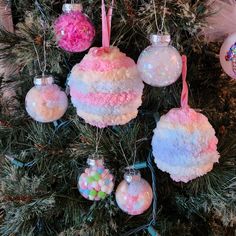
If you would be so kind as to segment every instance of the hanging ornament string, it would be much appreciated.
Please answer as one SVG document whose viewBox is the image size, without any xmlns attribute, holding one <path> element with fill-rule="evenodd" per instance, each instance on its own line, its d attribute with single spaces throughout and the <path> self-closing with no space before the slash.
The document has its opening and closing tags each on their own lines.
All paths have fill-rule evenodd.
<svg viewBox="0 0 236 236">
<path fill-rule="evenodd" d="M 183 66 L 182 69 L 182 79 L 183 87 L 181 97 L 181 107 L 184 108 L 189 108 L 188 101 L 188 86 L 186 81 L 187 73 L 187 58 L 184 54 L 182 57 Z"/>
<path fill-rule="evenodd" d="M 98 150 L 102 135 L 103 131 L 103 130 L 102 128 L 100 133 L 99 135 L 99 130 L 100 129 L 96 128 L 96 136 L 95 143 L 96 141 L 95 146 L 95 154 L 96 156 L 98 154 Z"/>
<path fill-rule="evenodd" d="M 114 2 L 114 0 L 112 0 L 111 4 L 107 13 L 106 15 L 106 10 L 104 0 L 102 0 L 102 6 L 101 4 L 102 12 L 102 46 L 105 48 L 109 48 L 110 46 L 111 27 L 112 14 Z"/>
<path fill-rule="evenodd" d="M 45 37 L 46 33 L 46 25 L 47 19 L 46 14 L 45 14 L 43 9 L 39 2 L 36 0 L 35 3 L 35 4 L 41 15 L 41 23 L 43 30 L 43 67 L 40 61 L 40 59 L 38 51 L 34 42 L 33 43 L 34 49 L 36 53 L 38 64 L 39 68 L 42 73 L 42 76 L 44 76 L 46 71 L 47 64 L 46 49 L 46 41 Z"/>
<path fill-rule="evenodd" d="M 161 20 L 161 25 L 160 29 L 158 25 L 157 14 L 155 0 L 153 0 L 153 6 L 154 10 L 155 22 L 157 30 L 158 33 L 163 34 L 164 25 L 166 13 L 166 0 L 164 1 L 163 10 L 163 14 Z"/>
</svg>

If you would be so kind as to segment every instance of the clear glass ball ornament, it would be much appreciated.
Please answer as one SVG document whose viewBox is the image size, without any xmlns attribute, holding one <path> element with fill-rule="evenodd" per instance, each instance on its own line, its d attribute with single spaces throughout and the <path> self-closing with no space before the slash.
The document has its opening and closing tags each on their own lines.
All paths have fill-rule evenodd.
<svg viewBox="0 0 236 236">
<path fill-rule="evenodd" d="M 116 197 L 116 201 L 120 209 L 129 214 L 130 215 L 137 215 L 141 214 L 147 210 L 150 206 L 152 202 L 153 196 L 152 188 L 148 182 L 142 178 L 139 171 L 131 169 L 132 170 L 128 169 L 124 176 L 124 180 L 118 185 L 115 196 Z"/>
<path fill-rule="evenodd" d="M 173 46 L 169 45 L 170 41 L 170 35 L 162 35 L 154 34 L 150 36 L 151 45 L 144 49 L 140 55 L 137 64 L 142 80 L 146 83 L 152 86 L 156 87 L 160 87 L 167 86 L 173 83 L 180 77 L 182 70 L 182 61 L 181 56 L 177 50 Z"/>
<path fill-rule="evenodd" d="M 104 162 L 102 157 L 98 155 L 92 155 L 88 158 L 87 163 L 90 167 L 85 169 L 84 173 L 81 174 L 78 181 L 78 189 L 82 196 L 87 199 L 89 200 L 98 201 L 103 199 L 110 195 L 113 190 L 114 186 L 114 178 L 110 171 L 104 167 Z"/>
<path fill-rule="evenodd" d="M 34 79 L 34 87 L 30 89 L 26 96 L 25 100 L 25 104 L 26 110 L 31 117 L 35 120 L 39 122 L 46 123 L 55 121 L 59 119 L 63 116 L 67 109 L 68 105 L 68 99 L 66 94 L 61 89 L 58 85 L 54 84 L 54 80 L 52 76 L 36 76 Z"/>
</svg>

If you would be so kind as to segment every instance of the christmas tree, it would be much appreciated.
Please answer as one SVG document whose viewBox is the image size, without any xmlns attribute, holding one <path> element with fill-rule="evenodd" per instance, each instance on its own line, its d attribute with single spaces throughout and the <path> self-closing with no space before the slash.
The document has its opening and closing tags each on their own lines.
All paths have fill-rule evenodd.
<svg viewBox="0 0 236 236">
<path fill-rule="evenodd" d="M 105 22 L 109 25 L 110 17 L 101 19 L 101 0 L 71 1 L 83 4 L 83 13 L 79 13 L 81 18 L 77 24 L 84 21 L 90 29 L 89 42 L 82 45 L 79 36 L 73 36 L 80 48 L 72 48 L 68 39 L 61 43 L 57 36 L 55 23 L 62 14 L 62 6 L 65 1 L 51 0 L 16 0 L 8 1 L 0 0 L 0 72 L 1 76 L 0 88 L 0 235 L 6 236 L 13 235 L 51 235 L 80 235 L 84 236 L 105 235 L 205 235 L 232 236 L 236 234 L 236 187 L 235 183 L 236 165 L 236 81 L 223 72 L 218 55 L 223 40 L 207 43 L 203 32 L 210 28 L 208 17 L 218 13 L 211 8 L 215 1 L 185 0 L 116 0 L 113 5 L 111 31 Z M 175 177 L 166 169 L 161 168 L 158 161 L 161 142 L 158 138 L 152 142 L 154 129 L 157 125 L 156 135 L 162 129 L 163 115 L 167 114 L 171 109 L 180 107 L 182 84 L 181 78 L 163 86 L 153 86 L 146 83 L 142 95 L 142 105 L 138 108 L 142 87 L 141 79 L 138 83 L 139 75 L 132 70 L 126 73 L 127 78 L 134 76 L 135 82 L 118 86 L 119 91 L 131 86 L 131 93 L 123 92 L 126 102 L 134 96 L 139 96 L 136 103 L 125 108 L 129 111 L 135 110 L 131 117 L 122 116 L 117 125 L 113 118 L 109 120 L 105 112 L 102 122 L 87 121 L 82 109 L 89 113 L 90 106 L 82 106 L 79 102 L 89 98 L 76 91 L 80 96 L 77 104 L 74 97 L 73 88 L 79 88 L 84 92 L 89 87 L 83 86 L 82 79 L 95 80 L 93 73 L 86 74 L 84 69 L 91 65 L 87 61 L 72 70 L 76 64 L 93 57 L 98 69 L 102 73 L 99 56 L 114 50 L 114 57 L 118 54 L 125 64 L 135 66 L 141 52 L 150 45 L 149 36 L 158 33 L 171 35 L 171 45 L 177 49 L 176 53 L 188 56 L 188 70 L 187 81 L 189 89 L 189 106 L 207 117 L 215 131 L 218 142 L 219 161 L 215 160 L 212 168 L 187 180 Z M 54 77 L 59 93 L 66 90 L 69 100 L 68 110 L 57 120 L 52 118 L 49 122 L 35 121 L 25 109 L 25 98 L 28 92 L 33 86 L 34 77 L 43 75 L 48 84 Z M 128 166 L 135 174 L 139 168 L 142 177 L 152 188 L 153 203 L 143 212 L 128 214 L 118 207 L 115 191 L 124 178 L 124 172 Z M 106 170 L 101 167 L 96 174 L 87 169 L 87 159 L 92 156 L 102 157 L 110 175 L 109 185 L 96 195 L 96 191 L 90 191 L 88 195 L 80 189 L 80 176 L 91 182 L 99 179 Z M 109 113 L 107 108 L 100 105 L 105 103 L 105 98 L 98 106 L 99 100 L 103 94 L 95 94 L 93 108 L 99 115 L 103 109 Z M 171 59 L 165 56 L 161 60 L 161 65 L 175 67 Z M 110 38 L 111 49 L 101 48 L 102 40 Z M 168 158 L 174 161 L 170 165 L 171 170 L 180 163 L 175 163 L 178 151 Z M 59 95 L 50 90 L 46 94 L 56 100 L 61 101 Z M 179 143 L 195 145 L 193 140 L 174 140 Z M 234 47 L 226 57 L 233 62 Z M 172 146 L 164 142 L 164 149 L 170 153 Z M 89 85 L 95 90 L 100 86 L 99 81 Z M 111 103 L 115 98 L 109 94 L 106 101 Z M 133 188 L 131 192 L 142 191 L 141 186 Z M 196 129 L 202 130 L 203 123 L 199 122 Z M 74 19 L 66 26 L 73 29 Z M 111 1 L 105 1 L 106 9 L 109 9 Z M 112 47 L 117 46 L 126 56 Z M 89 51 L 90 43 L 96 50 Z M 161 39 L 153 35 L 153 41 Z M 40 92 L 36 97 L 40 98 L 44 95 Z M 79 83 L 73 84 L 75 76 Z M 45 111 L 45 116 L 50 117 L 49 112 Z M 161 78 L 167 78 L 168 72 Z M 122 106 L 124 100 L 118 100 Z M 36 111 L 42 108 L 36 105 Z M 184 175 L 178 170 L 177 175 Z M 96 32 L 94 38 L 93 24 Z M 193 157 L 185 156 L 186 160 Z M 197 135 L 205 135 L 200 133 L 196 131 Z M 172 137 L 174 130 L 169 133 Z M 153 145 L 157 145 L 156 152 Z M 76 77 L 77 71 L 80 76 Z"/>
</svg>

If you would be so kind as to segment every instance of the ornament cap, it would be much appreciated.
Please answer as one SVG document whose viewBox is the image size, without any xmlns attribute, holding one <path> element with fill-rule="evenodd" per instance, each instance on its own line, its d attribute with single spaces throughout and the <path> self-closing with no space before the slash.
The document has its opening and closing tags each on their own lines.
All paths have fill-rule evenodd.
<svg viewBox="0 0 236 236">
<path fill-rule="evenodd" d="M 66 3 L 68 4 L 63 4 L 62 9 L 62 10 L 64 13 L 68 13 L 72 11 L 78 11 L 82 12 L 83 11 L 83 7 L 82 4 L 79 3 L 75 4 L 70 4 Z"/>
<path fill-rule="evenodd" d="M 125 174 L 124 175 L 124 179 L 128 182 L 126 183 L 131 183 L 133 181 L 139 181 L 141 180 L 141 176 L 140 171 L 132 168 L 127 167 L 126 170 Z"/>
<path fill-rule="evenodd" d="M 90 166 L 102 166 L 104 164 L 104 160 L 102 155 L 97 154 L 93 154 L 89 156 L 87 160 L 87 164 Z"/>
<path fill-rule="evenodd" d="M 171 40 L 171 36 L 169 35 L 155 34 L 151 34 L 150 36 L 150 40 L 152 44 L 157 45 L 161 45 L 166 46 L 164 45 L 169 45 L 169 44 Z"/>
<path fill-rule="evenodd" d="M 50 75 L 43 75 L 41 76 L 35 76 L 34 79 L 34 85 L 37 86 L 50 85 L 54 83 L 54 78 Z"/>
</svg>

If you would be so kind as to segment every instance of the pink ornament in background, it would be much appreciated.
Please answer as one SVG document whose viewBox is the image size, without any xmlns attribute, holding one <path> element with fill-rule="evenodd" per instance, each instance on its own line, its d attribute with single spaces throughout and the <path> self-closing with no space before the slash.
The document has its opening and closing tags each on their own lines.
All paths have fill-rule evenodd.
<svg viewBox="0 0 236 236">
<path fill-rule="evenodd" d="M 95 47 L 90 49 L 88 54 L 83 59 L 80 63 L 74 66 L 70 75 L 69 80 L 70 92 L 73 105 L 76 107 L 78 115 L 84 119 L 87 123 L 101 128 L 114 125 L 124 125 L 137 116 L 138 108 L 142 102 L 141 98 L 144 85 L 137 70 L 137 67 L 134 61 L 123 53 L 116 47 L 107 48 L 105 47 L 99 48 Z"/>
<path fill-rule="evenodd" d="M 138 69 L 140 73 L 142 80 L 146 83 L 152 86 L 159 87 L 167 86 L 173 83 L 180 77 L 182 69 L 182 62 L 181 57 L 178 51 L 173 47 L 169 45 L 170 39 L 170 35 L 151 35 L 151 41 L 152 45 L 148 47 L 143 51 L 139 57 L 137 64 Z"/>
<path fill-rule="evenodd" d="M 94 27 L 89 19 L 86 15 L 82 13 L 82 4 L 64 4 L 63 9 L 64 13 L 55 21 L 54 25 L 54 29 L 57 41 L 59 46 L 66 51 L 71 52 L 81 52 L 87 50 L 91 45 L 93 41 L 95 35 L 95 31 Z"/>
<path fill-rule="evenodd" d="M 83 197 L 90 200 L 94 200 L 97 201 L 103 199 L 108 195 L 110 195 L 113 190 L 114 186 L 114 178 L 113 176 L 108 169 L 105 169 L 103 160 L 101 157 L 93 155 L 91 158 L 88 158 L 87 163 L 88 163 L 90 167 L 85 169 L 84 173 L 79 177 L 78 184 L 78 188 Z"/>
<path fill-rule="evenodd" d="M 60 87 L 55 84 L 53 84 L 54 80 L 52 76 L 42 76 L 40 77 L 35 77 L 34 82 L 35 86 L 29 90 L 26 96 L 25 101 L 26 109 L 29 115 L 36 121 L 46 123 L 55 121 L 59 119 L 63 116 L 67 109 L 68 105 L 68 100 L 66 94 L 62 91 L 61 91 Z"/>
<path fill-rule="evenodd" d="M 231 78 L 236 79 L 236 32 L 227 37 L 221 47 L 220 52 L 220 62 L 223 69 Z"/>
<path fill-rule="evenodd" d="M 130 170 L 126 172 L 124 176 L 125 180 L 122 181 L 117 188 L 115 196 L 116 197 L 116 201 L 119 207 L 125 212 L 131 215 L 139 215 L 146 211 L 150 206 L 152 202 L 153 196 L 152 188 L 151 187 L 147 181 L 142 178 L 141 178 L 140 174 L 141 173 L 136 170 Z"/>
</svg>

